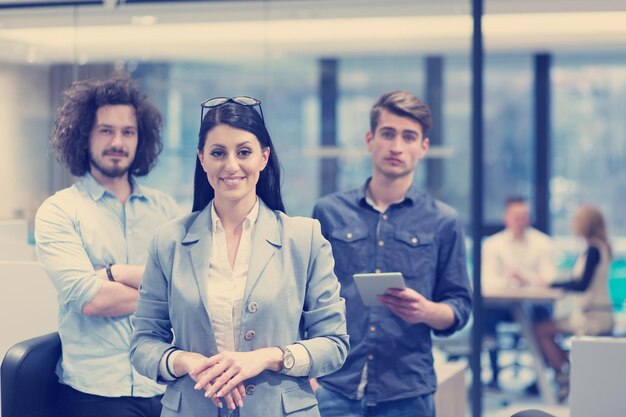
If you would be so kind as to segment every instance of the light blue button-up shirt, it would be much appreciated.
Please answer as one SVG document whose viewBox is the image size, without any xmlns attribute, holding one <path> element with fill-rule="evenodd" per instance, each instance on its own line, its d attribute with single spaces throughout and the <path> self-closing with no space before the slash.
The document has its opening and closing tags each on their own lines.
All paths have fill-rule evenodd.
<svg viewBox="0 0 626 417">
<path fill-rule="evenodd" d="M 163 394 L 164 388 L 138 373 L 131 365 L 129 355 L 132 330 L 130 316 L 114 317 L 86 316 L 82 314 L 82 307 L 91 301 L 104 283 L 94 272 L 109 263 L 126 264 L 144 264 L 147 258 L 147 247 L 158 227 L 180 213 L 175 201 L 165 193 L 141 186 L 132 180 L 133 191 L 124 205 L 89 174 L 85 174 L 75 185 L 58 192 L 46 200 L 38 211 L 35 223 L 35 234 L 38 256 L 58 292 L 59 314 L 59 333 L 62 341 L 63 353 L 56 370 L 60 381 L 82 392 L 109 397 L 129 396 L 148 397 Z"/>
</svg>

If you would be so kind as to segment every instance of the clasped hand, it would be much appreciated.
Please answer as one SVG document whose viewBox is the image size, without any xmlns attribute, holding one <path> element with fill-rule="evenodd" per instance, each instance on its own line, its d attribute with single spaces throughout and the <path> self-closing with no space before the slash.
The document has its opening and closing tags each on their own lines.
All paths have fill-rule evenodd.
<svg viewBox="0 0 626 417">
<path fill-rule="evenodd" d="M 266 369 L 263 356 L 253 350 L 252 352 L 223 352 L 208 358 L 203 356 L 194 365 L 188 375 L 196 382 L 195 390 L 205 389 L 205 397 L 211 399 L 216 406 L 222 408 L 221 398 L 225 400 L 228 408 L 242 407 L 246 393 L 242 382 L 259 374 Z"/>
</svg>

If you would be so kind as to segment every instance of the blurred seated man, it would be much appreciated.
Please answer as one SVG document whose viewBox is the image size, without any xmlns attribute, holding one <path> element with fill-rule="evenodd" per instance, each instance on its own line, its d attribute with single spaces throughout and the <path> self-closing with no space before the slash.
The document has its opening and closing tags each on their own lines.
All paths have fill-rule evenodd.
<svg viewBox="0 0 626 417">
<path fill-rule="evenodd" d="M 516 288 L 526 286 L 548 287 L 556 275 L 556 266 L 554 245 L 550 237 L 530 226 L 530 208 L 526 200 L 521 197 L 512 197 L 505 202 L 504 219 L 505 229 L 485 239 L 482 251 L 482 287 L 484 292 L 505 288 Z M 502 321 L 512 321 L 513 318 L 509 309 L 505 307 L 486 307 L 485 312 L 485 335 L 495 337 L 497 324 Z M 490 386 L 498 389 L 498 350 L 497 343 L 490 350 L 490 361 L 493 375 Z M 538 322 L 550 319 L 550 312 L 548 308 L 542 305 L 534 305 L 533 310 L 533 321 Z"/>
</svg>

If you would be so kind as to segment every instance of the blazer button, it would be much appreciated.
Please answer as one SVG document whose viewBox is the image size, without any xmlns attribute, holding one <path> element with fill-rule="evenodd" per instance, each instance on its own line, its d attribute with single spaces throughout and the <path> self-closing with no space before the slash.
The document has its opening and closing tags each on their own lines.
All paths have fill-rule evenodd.
<svg viewBox="0 0 626 417">
<path fill-rule="evenodd" d="M 256 334 L 255 331 L 251 330 L 250 330 L 248 331 L 247 331 L 244 337 L 245 339 L 249 341 L 255 338 Z"/>
<path fill-rule="evenodd" d="M 255 385 L 252 384 L 245 386 L 245 390 L 247 395 L 252 395 L 254 392 L 256 388 Z"/>
<path fill-rule="evenodd" d="M 258 303 L 253 301 L 248 304 L 247 308 L 250 313 L 256 313 L 258 310 Z"/>
</svg>

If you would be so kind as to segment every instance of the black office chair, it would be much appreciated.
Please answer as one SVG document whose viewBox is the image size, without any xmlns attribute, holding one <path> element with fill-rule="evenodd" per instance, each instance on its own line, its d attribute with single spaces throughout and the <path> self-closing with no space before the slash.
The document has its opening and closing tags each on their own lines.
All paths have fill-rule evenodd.
<svg viewBox="0 0 626 417">
<path fill-rule="evenodd" d="M 64 417 L 59 398 L 59 391 L 60 385 L 54 369 L 61 354 L 61 342 L 57 332 L 23 341 L 15 345 L 8 350 L 2 362 L 1 369 L 1 407 L 2 417 Z"/>
<path fill-rule="evenodd" d="M 528 409 L 530 410 L 525 410 L 518 412 L 511 416 L 512 417 L 556 417 L 552 414 L 551 414 L 535 409 Z"/>
<path fill-rule="evenodd" d="M 523 389 L 533 384 L 536 379 L 536 374 L 532 367 L 533 359 L 531 355 L 528 351 L 526 340 L 522 337 L 519 323 L 513 322 L 500 322 L 496 328 L 496 346 L 500 352 L 499 377 L 501 387 L 505 389 L 516 391 Z"/>
</svg>

